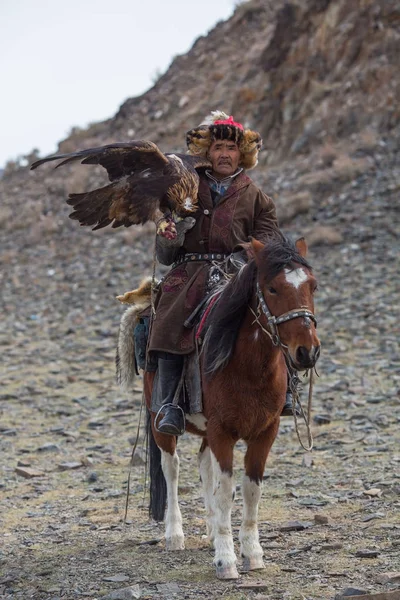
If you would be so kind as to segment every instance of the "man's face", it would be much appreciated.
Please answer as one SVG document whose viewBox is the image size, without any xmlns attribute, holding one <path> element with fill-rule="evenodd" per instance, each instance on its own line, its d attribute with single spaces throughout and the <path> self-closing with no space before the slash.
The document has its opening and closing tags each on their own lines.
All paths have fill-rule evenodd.
<svg viewBox="0 0 400 600">
<path fill-rule="evenodd" d="M 212 163 L 212 167 L 213 175 L 221 179 L 234 174 L 238 167 L 240 159 L 240 152 L 237 144 L 234 142 L 226 140 L 215 140 L 211 145 L 208 154 L 209 158 Z"/>
</svg>

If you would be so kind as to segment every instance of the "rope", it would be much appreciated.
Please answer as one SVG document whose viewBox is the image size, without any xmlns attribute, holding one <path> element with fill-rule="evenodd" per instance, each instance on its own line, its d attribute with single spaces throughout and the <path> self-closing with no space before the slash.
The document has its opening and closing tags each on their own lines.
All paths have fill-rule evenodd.
<svg viewBox="0 0 400 600">
<path fill-rule="evenodd" d="M 133 464 L 133 460 L 137 447 L 139 439 L 141 421 L 142 417 L 143 407 L 145 403 L 145 392 L 143 387 L 140 410 L 139 416 L 139 420 L 137 429 L 136 438 L 132 450 L 129 469 L 127 485 L 127 489 L 125 505 L 124 522 L 126 524 L 130 492 L 130 484 L 132 468 Z M 156 225 L 156 232 L 154 240 L 153 254 L 152 263 L 152 274 L 151 297 L 151 310 L 152 318 L 155 314 L 154 302 L 155 290 L 155 285 L 156 265 L 157 261 L 156 252 L 157 228 L 157 223 Z M 146 484 L 143 488 L 146 489 Z"/>
<path fill-rule="evenodd" d="M 293 413 L 295 425 L 296 432 L 298 440 L 301 446 L 305 451 L 310 452 L 313 448 L 314 443 L 310 424 L 311 420 L 312 393 L 313 389 L 313 370 L 311 370 L 310 373 L 309 389 L 307 407 L 307 415 L 305 415 L 304 410 L 302 406 L 299 398 L 299 394 L 297 390 L 298 380 L 293 389 L 291 388 L 292 393 L 293 397 Z M 301 438 L 296 411 L 296 404 L 300 405 L 299 406 L 300 412 L 303 418 L 306 425 L 308 446 L 304 444 Z"/>
<path fill-rule="evenodd" d="M 155 314 L 154 302 L 155 300 L 155 282 L 157 257 L 156 254 L 157 230 L 156 228 L 156 230 L 156 234 L 155 234 L 153 251 L 152 268 L 152 274 L 151 295 L 151 313 L 153 317 Z"/>
<path fill-rule="evenodd" d="M 311 370 L 310 375 L 309 390 L 307 408 L 307 414 L 306 416 L 299 397 L 299 393 L 297 387 L 300 380 L 294 372 L 289 363 L 289 360 L 285 351 L 288 347 L 279 340 L 279 347 L 284 356 L 287 370 L 289 377 L 289 385 L 293 398 L 293 404 L 292 406 L 296 432 L 301 447 L 306 451 L 311 451 L 313 447 L 313 438 L 310 425 L 311 419 L 312 396 L 313 388 L 313 370 Z M 303 418 L 306 425 L 308 442 L 308 447 L 304 444 L 301 438 L 296 411 L 296 405 L 298 404 L 301 415 Z M 259 319 L 260 313 L 257 314 L 249 305 L 250 310 L 255 318 L 252 324 L 257 323 L 263 332 L 268 335 L 273 345 L 277 346 L 275 337 L 266 329 L 263 326 Z"/>
</svg>

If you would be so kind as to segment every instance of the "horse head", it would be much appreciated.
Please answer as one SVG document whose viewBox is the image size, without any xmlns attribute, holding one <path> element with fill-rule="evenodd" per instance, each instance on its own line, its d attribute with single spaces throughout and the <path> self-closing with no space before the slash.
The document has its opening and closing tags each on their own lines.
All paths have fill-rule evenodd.
<svg viewBox="0 0 400 600">
<path fill-rule="evenodd" d="M 280 346 L 291 366 L 298 371 L 303 371 L 314 367 L 320 355 L 320 343 L 316 331 L 316 319 L 314 315 L 314 294 L 317 288 L 317 283 L 310 265 L 305 257 L 307 253 L 307 245 L 303 237 L 294 244 L 282 235 L 270 240 L 265 244 L 253 239 L 252 246 L 257 266 L 257 288 L 259 323 L 270 336 L 274 346 Z"/>
</svg>

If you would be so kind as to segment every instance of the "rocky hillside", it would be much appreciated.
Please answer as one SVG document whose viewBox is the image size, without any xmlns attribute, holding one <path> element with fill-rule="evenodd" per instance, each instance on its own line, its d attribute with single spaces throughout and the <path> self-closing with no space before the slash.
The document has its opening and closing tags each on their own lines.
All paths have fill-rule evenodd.
<svg viewBox="0 0 400 600">
<path fill-rule="evenodd" d="M 74 129 L 70 137 L 60 142 L 59 149 L 64 152 L 109 142 L 140 138 L 152 139 L 165 150 L 184 150 L 184 132 L 199 122 L 212 109 L 221 108 L 262 133 L 264 140 L 264 151 L 254 176 L 276 199 L 283 219 L 288 220 L 298 212 L 306 212 L 331 197 L 337 206 L 340 188 L 368 174 L 374 179 L 377 170 L 386 170 L 386 158 L 399 139 L 400 109 L 396 100 L 400 97 L 398 65 L 400 46 L 400 10 L 396 0 L 386 0 L 378 4 L 370 0 L 310 0 L 294 2 L 251 0 L 239 5 L 230 20 L 220 23 L 205 37 L 200 37 L 186 55 L 176 57 L 168 70 L 146 94 L 127 100 L 112 119 L 90 126 L 87 130 Z M 101 173 L 76 167 L 55 173 L 49 170 L 32 174 L 9 165 L 1 184 L 1 223 L 6 230 L 32 229 L 40 228 L 40 235 L 57 239 L 65 223 L 61 200 L 68 190 L 79 190 L 100 181 Z M 398 181 L 394 173 L 389 182 L 389 190 L 397 187 Z M 15 207 L 23 207 L 23 224 L 19 214 Z M 63 220 L 57 225 L 59 214 Z"/>
<path fill-rule="evenodd" d="M 164 150 L 184 150 L 184 132 L 198 123 L 210 110 L 220 108 L 264 134 L 265 150 L 252 177 L 275 199 L 282 228 L 292 236 L 305 235 L 310 245 L 310 260 L 320 284 L 316 304 L 322 350 L 314 393 L 315 450 L 302 458 L 291 419 L 284 419 L 268 467 L 259 528 L 268 568 L 255 578 L 244 574 L 238 583 L 215 582 L 208 546 L 195 466 L 198 443 L 185 435 L 180 444 L 183 470 L 180 489 L 189 549 L 179 556 L 164 552 L 161 527 L 149 522 L 142 504 L 144 474 L 136 469 L 131 484 L 133 522 L 122 526 L 128 464 L 139 412 L 140 381 L 133 397 L 124 397 L 114 384 L 114 349 L 121 308 L 114 296 L 133 288 L 144 275 L 151 272 L 154 236 L 151 227 L 93 232 L 68 219 L 67 192 L 79 192 L 106 181 L 102 169 L 74 165 L 55 171 L 48 165 L 35 172 L 10 163 L 0 182 L 0 311 L 0 345 L 2 352 L 0 407 L 0 509 L 0 522 L 4 543 L 0 552 L 0 598 L 8 598 L 155 598 L 263 598 L 271 600 L 332 600 L 356 592 L 376 598 L 399 598 L 398 550 L 400 353 L 399 348 L 399 241 L 400 137 L 399 108 L 400 5 L 396 0 L 345 0 L 253 0 L 240 4 L 231 18 L 197 41 L 187 54 L 176 58 L 169 69 L 145 95 L 127 100 L 112 119 L 74 132 L 58 146 L 62 152 L 133 138 L 150 138 Z M 236 536 L 239 504 L 233 517 Z"/>
</svg>

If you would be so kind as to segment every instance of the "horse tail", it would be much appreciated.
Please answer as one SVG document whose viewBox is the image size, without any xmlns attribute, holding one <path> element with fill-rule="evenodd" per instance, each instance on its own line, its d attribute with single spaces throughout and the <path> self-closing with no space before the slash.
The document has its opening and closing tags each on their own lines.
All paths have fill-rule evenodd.
<svg viewBox="0 0 400 600">
<path fill-rule="evenodd" d="M 147 430 L 149 454 L 150 497 L 149 508 L 149 514 L 155 521 L 161 521 L 164 519 L 167 497 L 167 490 L 166 483 L 161 464 L 161 451 L 157 445 L 154 437 L 151 425 L 151 415 L 150 411 L 147 411 Z"/>
</svg>

